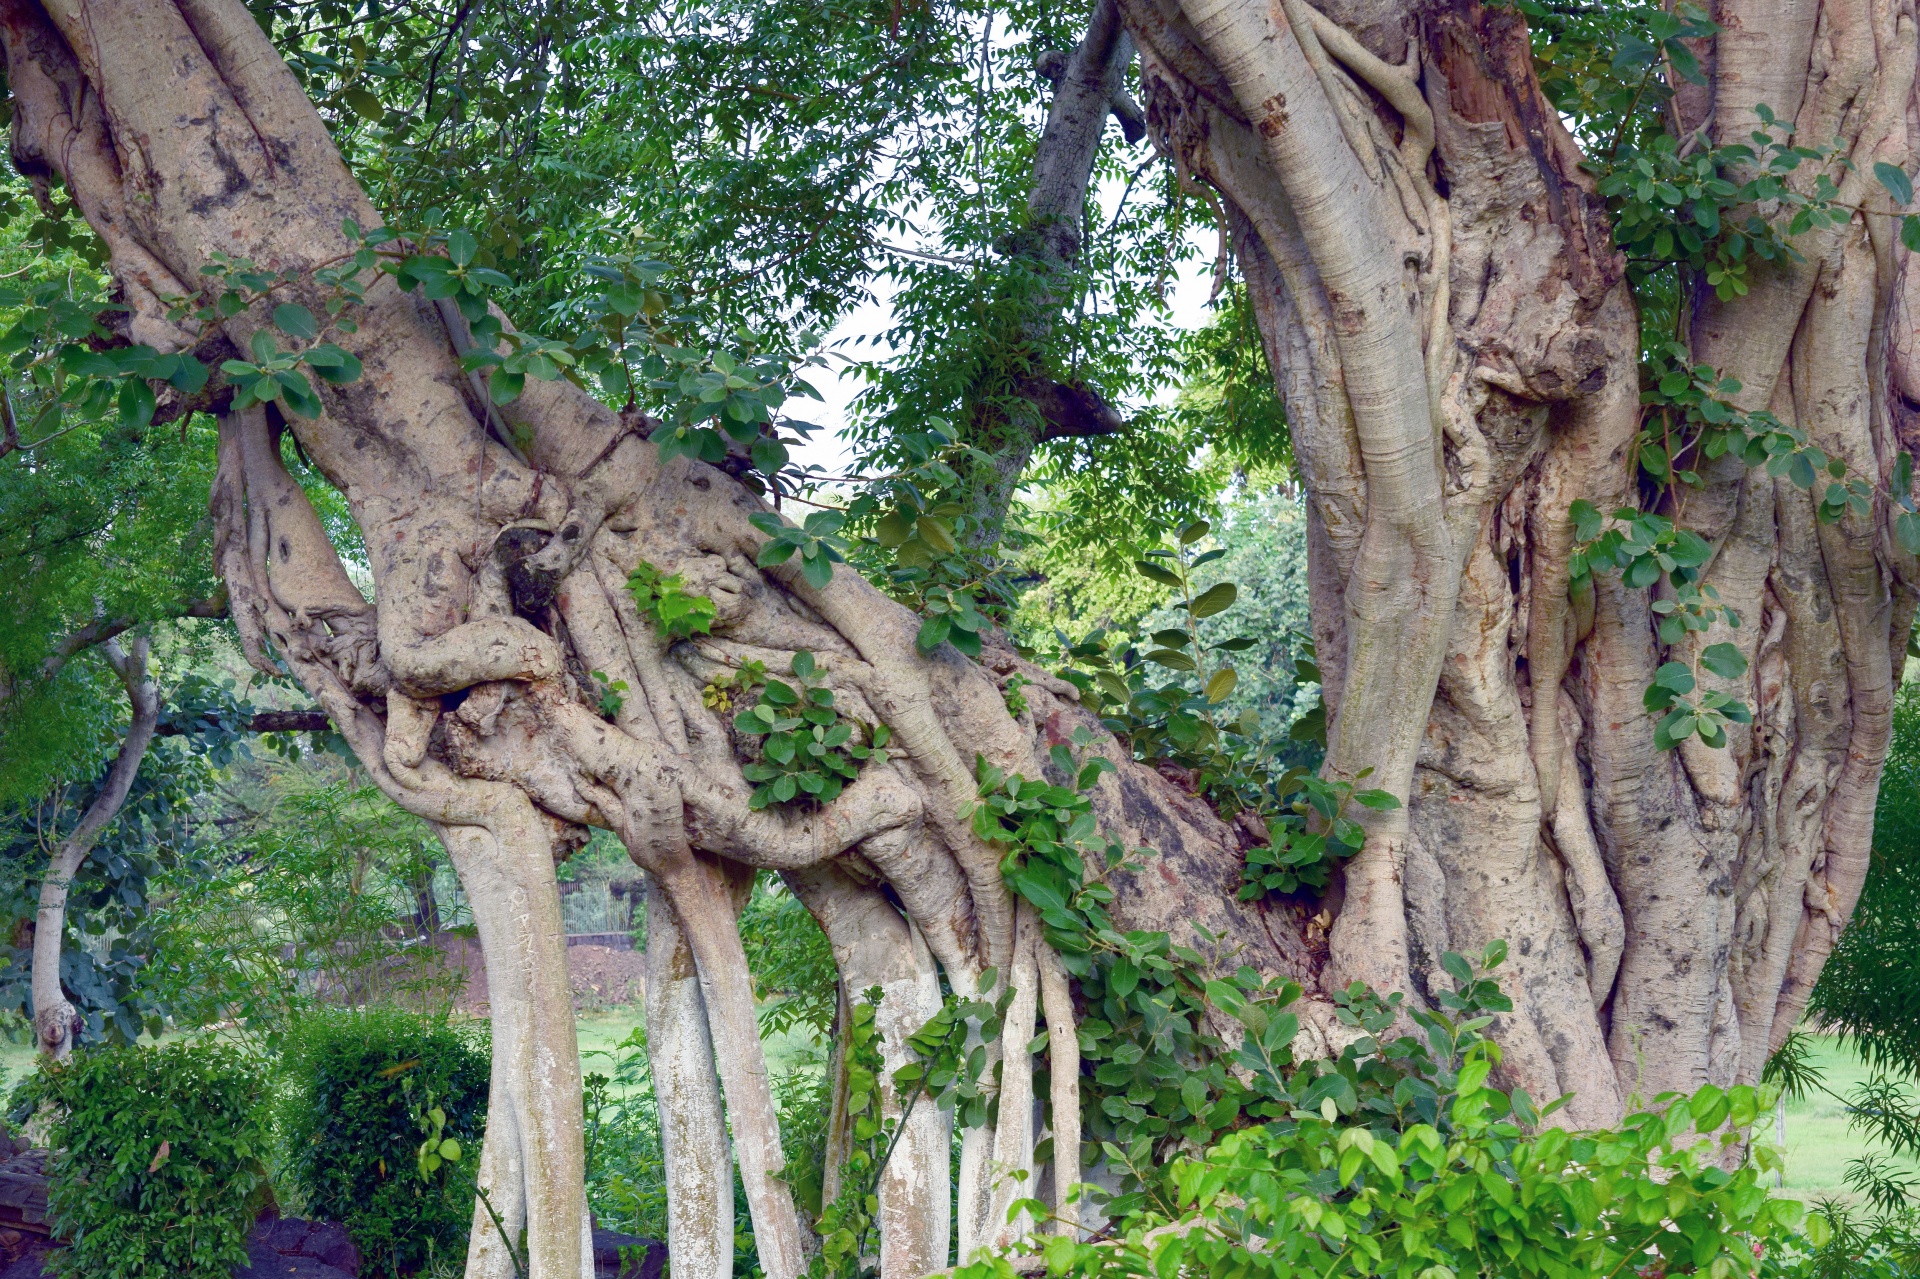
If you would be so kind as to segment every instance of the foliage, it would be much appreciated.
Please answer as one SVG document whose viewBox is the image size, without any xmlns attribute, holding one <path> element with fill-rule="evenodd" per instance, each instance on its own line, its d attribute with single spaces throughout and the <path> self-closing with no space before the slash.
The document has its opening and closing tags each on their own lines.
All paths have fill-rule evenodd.
<svg viewBox="0 0 1920 1279">
<path fill-rule="evenodd" d="M 754 706 L 738 713 L 732 721 L 736 731 L 747 738 L 759 738 L 758 758 L 744 766 L 743 775 L 756 785 L 748 806 L 756 810 L 779 804 L 823 805 L 834 801 L 869 759 L 885 760 L 890 731 L 885 724 L 868 726 L 845 717 L 835 708 L 833 691 L 818 681 L 814 656 L 803 650 L 794 655 L 790 668 L 799 688 L 767 676 Z"/>
<path fill-rule="evenodd" d="M 980 799 L 970 814 L 976 835 L 1003 850 L 1001 871 L 1010 889 L 1036 908 L 1045 937 L 1077 984 L 1087 1010 L 1077 1029 L 1083 1068 L 1083 1131 L 1093 1146 L 1087 1160 L 1104 1157 L 1134 1194 L 1153 1183 L 1169 1152 L 1185 1143 L 1205 1145 L 1221 1133 L 1268 1114 L 1286 1094 L 1278 1070 L 1289 1065 L 1294 1016 L 1280 1011 L 1301 993 L 1290 981 L 1264 981 L 1252 967 L 1228 968 L 1226 954 L 1205 955 L 1159 932 L 1117 932 L 1107 911 L 1117 876 L 1139 872 L 1150 850 L 1129 851 L 1098 834 L 1086 793 L 1112 763 L 1097 756 L 1078 764 L 1064 743 L 1051 751 L 1052 770 L 1068 784 L 1006 776 L 979 762 Z M 1305 1066 L 1295 1082 L 1313 1106 L 1333 1095 L 1344 1113 L 1366 1103 L 1366 1089 L 1383 1077 L 1367 1057 L 1349 1051 L 1337 1062 Z M 1215 1014 L 1260 1022 L 1249 1043 L 1269 1046 L 1268 1073 L 1248 1075 L 1250 1060 L 1234 1053 L 1212 1028 Z M 1399 996 L 1388 1006 L 1357 990 L 1342 995 L 1342 1019 L 1375 1035 L 1394 1022 Z M 1073 744 L 1083 751 L 1093 740 L 1083 728 Z M 1114 1212 L 1131 1211 L 1139 1201 L 1126 1197 Z M 1475 999 L 1498 996 L 1471 984 Z"/>
<path fill-rule="evenodd" d="M 627 585 L 641 612 L 652 620 L 659 635 L 667 639 L 685 639 L 695 634 L 709 634 L 715 613 L 715 605 L 710 597 L 687 593 L 681 574 L 664 575 L 656 566 L 642 560 L 629 575 Z"/>
<path fill-rule="evenodd" d="M 1661 640 L 1670 646 L 1719 622 L 1736 628 L 1741 621 L 1700 578 L 1708 545 L 1660 509 L 1682 509 L 1674 486 L 1702 486 L 1699 466 L 1726 455 L 1811 492 L 1819 520 L 1871 519 L 1876 496 L 1891 506 L 1896 537 L 1909 552 L 1920 551 L 1920 514 L 1910 493 L 1912 458 L 1901 454 L 1890 482 L 1855 474 L 1770 413 L 1739 408 L 1740 382 L 1692 360 L 1688 331 L 1695 299 L 1709 288 L 1721 301 L 1746 295 L 1756 264 L 1804 261 L 1794 239 L 1862 217 L 1896 217 L 1905 243 L 1920 244 L 1920 217 L 1873 205 L 1862 190 L 1851 205 L 1840 198 L 1853 163 L 1824 140 L 1797 141 L 1764 102 L 1753 107 L 1759 126 L 1748 137 L 1712 142 L 1705 127 L 1679 138 L 1671 105 L 1681 82 L 1706 83 L 1692 46 L 1720 30 L 1701 7 L 1635 3 L 1582 10 L 1528 0 L 1514 0 L 1531 24 L 1543 88 L 1580 138 L 1608 209 L 1642 316 L 1642 425 L 1636 444 L 1645 508 L 1622 507 L 1609 518 L 1584 502 L 1570 511 L 1580 543 L 1570 575 L 1575 594 L 1591 590 L 1590 572 L 1619 567 L 1629 587 L 1657 587 Z M 1665 662 L 1646 692 L 1646 710 L 1659 718 L 1655 741 L 1664 750 L 1696 736 L 1708 747 L 1725 746 L 1728 723 L 1751 723 L 1751 710 L 1727 687 L 1697 690 L 1708 673 L 1730 682 L 1745 674 L 1746 660 L 1732 644 L 1709 645 L 1696 663 Z M 1874 179 L 1899 208 L 1912 203 L 1912 178 L 1893 165 L 1875 164 Z"/>
<path fill-rule="evenodd" d="M 884 1069 L 875 1017 L 883 992 L 875 986 L 851 1003 L 841 1042 L 846 1077 L 845 1122 L 848 1127 L 847 1156 L 839 1172 L 841 1188 L 835 1199 L 822 1205 L 815 1228 L 820 1238 L 820 1250 L 808 1261 L 808 1279 L 863 1279 L 874 1272 L 878 1262 L 879 1180 L 915 1106 L 921 1102 L 926 1086 L 921 1078 L 901 1085 L 901 1116 L 881 1115 L 880 1080 Z"/>
<path fill-rule="evenodd" d="M 489 1081 L 488 1048 L 482 1033 L 393 1009 L 318 1011 L 294 1024 L 281 1063 L 286 1085 L 278 1113 L 288 1175 L 310 1214 L 346 1225 L 370 1270 L 394 1277 L 418 1269 L 433 1254 L 449 1255 L 462 1248 L 473 1210 L 473 1160 L 485 1128 Z"/>
<path fill-rule="evenodd" d="M 1920 803 L 1920 687 L 1903 685 L 1894 704 L 1892 737 L 1876 808 L 1871 867 L 1850 923 L 1842 933 L 1810 998 L 1808 1016 L 1841 1032 L 1870 1064 L 1883 1071 L 1920 1074 Z"/>
<path fill-rule="evenodd" d="M 1308 606 L 1306 512 L 1303 498 L 1295 491 L 1277 487 L 1265 490 L 1238 488 L 1229 491 L 1208 516 L 1211 532 L 1195 549 L 1214 547 L 1226 551 L 1194 581 L 1197 590 L 1225 581 L 1237 586 L 1237 597 L 1223 612 L 1200 621 L 1197 628 L 1203 641 L 1229 636 L 1252 640 L 1252 646 L 1235 651 L 1233 659 L 1238 677 L 1232 690 L 1216 707 L 1224 722 L 1237 723 L 1248 709 L 1258 715 L 1258 737 L 1295 743 L 1279 761 L 1282 767 L 1320 761 L 1314 739 L 1325 735 L 1310 725 L 1289 736 L 1302 718 L 1312 716 L 1320 701 Z M 1148 634 L 1186 622 L 1178 603 L 1158 607 L 1130 630 L 1136 634 Z"/>
<path fill-rule="evenodd" d="M 1729 1277 L 1753 1273 L 1756 1249 L 1791 1238 L 1805 1211 L 1796 1201 L 1771 1198 L 1758 1179 L 1771 1155 L 1730 1172 L 1720 1166 L 1720 1151 L 1737 1144 L 1765 1107 L 1760 1089 L 1705 1087 L 1691 1097 L 1669 1093 L 1613 1130 L 1578 1134 L 1555 1128 L 1538 1129 L 1529 1104 L 1486 1083 L 1499 1054 L 1490 1041 L 1476 1039 L 1436 1081 L 1439 1123 L 1418 1120 L 1387 1134 L 1305 1106 L 1283 1119 L 1231 1134 L 1211 1149 L 1177 1160 L 1167 1176 L 1177 1193 L 1173 1212 L 1143 1219 L 1117 1244 L 1056 1237 L 1043 1245 L 1050 1275 L 1226 1273 L 1306 1279 L 1352 1276 L 1697 1274 Z M 1013 1273 L 1003 1259 L 961 1269 L 966 1279 Z M 1172 1227 L 1150 1237 L 1145 1228 L 1169 1220 Z"/>
<path fill-rule="evenodd" d="M 1026 534 L 1009 520 L 996 524 L 954 498 L 964 485 L 963 470 L 992 460 L 978 449 L 956 442 L 956 432 L 942 419 L 932 419 L 923 430 L 892 436 L 888 451 L 897 468 L 888 475 L 848 477 L 862 485 L 846 506 L 844 524 L 852 535 L 833 544 L 866 578 L 924 618 L 915 640 L 918 651 L 929 654 L 946 642 L 966 656 L 979 658 L 982 635 L 992 621 L 1005 621 L 1019 590 L 1005 558 L 1027 545 Z"/>
<path fill-rule="evenodd" d="M 1527 1094 L 1487 1087 L 1501 1051 L 1483 1032 L 1511 1003 L 1486 973 L 1505 959 L 1505 945 L 1493 943 L 1476 966 L 1455 953 L 1442 958 L 1454 985 L 1425 1010 L 1356 986 L 1338 995 L 1339 1020 L 1361 1033 L 1333 1060 L 1302 1059 L 1295 1054 L 1297 986 L 1264 982 L 1251 968 L 1214 976 L 1207 958 L 1158 934 L 1117 934 L 1105 923 L 1106 875 L 1125 855 L 1094 837 L 1090 811 L 1069 815 L 1074 792 L 1042 784 L 1031 792 L 1017 780 L 975 808 L 976 832 L 1010 846 L 1003 870 L 1011 888 L 1040 912 L 1048 938 L 1075 976 L 1089 1009 L 1079 1022 L 1087 1130 L 1096 1150 L 1125 1180 L 1104 1208 L 1125 1241 L 1082 1244 L 1060 1237 L 1043 1245 L 1050 1274 L 1167 1273 L 1186 1268 L 1299 1276 L 1474 1273 L 1619 1274 L 1626 1268 L 1750 1274 L 1758 1246 L 1792 1238 L 1803 1211 L 1796 1202 L 1771 1199 L 1758 1177 L 1780 1157 L 1771 1147 L 1751 1146 L 1749 1129 L 1771 1102 L 1772 1089 L 1707 1087 L 1691 1097 L 1669 1093 L 1613 1131 L 1577 1135 L 1539 1125 L 1544 1113 Z M 1211 1036 L 1208 1012 L 1238 1021 L 1243 1033 L 1237 1049 Z M 1722 1152 L 1746 1145 L 1755 1158 L 1729 1173 Z M 1005 1257 L 976 1263 L 971 1276 L 1012 1273 Z M 1190 1229 L 1159 1233 L 1149 1251 L 1145 1231 L 1175 1219 Z M 1075 778 L 1082 791 L 1104 770 L 1094 759 Z M 1107 864 L 1087 876 L 1082 851 Z M 1816 1246 L 1827 1233 L 1824 1219 L 1809 1226 Z M 1387 1037 L 1408 1020 L 1419 1033 Z"/>
<path fill-rule="evenodd" d="M 834 564 L 845 562 L 845 539 L 839 534 L 846 521 L 846 514 L 836 510 L 820 510 L 809 514 L 799 527 L 784 523 L 777 517 L 761 512 L 750 517 L 752 524 L 769 538 L 758 553 L 756 561 L 760 567 L 774 567 L 786 563 L 798 553 L 802 578 L 816 590 L 824 588 L 831 579 Z"/>
<path fill-rule="evenodd" d="M 184 1024 L 232 1023 L 233 1033 L 270 1049 L 305 1010 L 324 1004 L 410 1003 L 429 1010 L 449 1006 L 458 978 L 438 962 L 438 952 L 407 942 L 438 925 L 432 885 L 443 854 L 431 832 L 372 788 L 333 782 L 293 789 L 207 851 L 204 860 L 159 877 L 151 957 L 140 978 L 140 989 Z"/>
<path fill-rule="evenodd" d="M 603 1227 L 652 1238 L 666 1238 L 666 1194 L 657 1107 L 645 1052 L 645 1030 L 642 1024 L 611 1051 L 582 1053 L 587 1069 L 584 1081 L 586 1184 L 587 1201 Z M 595 1056 L 610 1057 L 605 1071 L 596 1068 Z"/>
<path fill-rule="evenodd" d="M 49 1256 L 55 1273 L 99 1279 L 224 1279 L 246 1259 L 245 1239 L 267 1189 L 268 1130 L 264 1116 L 264 1085 L 256 1064 L 230 1047 L 206 1039 L 153 1047 L 125 1046 L 82 1049 L 65 1062 L 45 1065 L 15 1093 L 15 1114 L 43 1108 L 52 1116 L 48 1203 L 51 1222 L 71 1246 Z"/>
<path fill-rule="evenodd" d="M 740 918 L 739 929 L 760 1010 L 759 1023 L 763 1034 L 779 1034 L 800 1027 L 821 1041 L 832 1035 L 838 1003 L 838 972 L 827 938 L 803 904 L 768 871 L 757 875 L 752 894 Z"/>
<path fill-rule="evenodd" d="M 1169 624 L 1153 631 L 1147 648 L 1097 632 L 1079 644 L 1063 645 L 1068 664 L 1058 672 L 1079 689 L 1082 703 L 1100 710 L 1103 724 L 1128 745 L 1137 760 L 1188 771 L 1194 790 L 1210 799 L 1225 818 L 1247 811 L 1259 818 L 1268 842 L 1248 852 L 1242 898 L 1325 890 L 1333 868 L 1363 845 L 1363 829 L 1345 815 L 1350 800 L 1378 810 L 1398 805 L 1390 794 L 1356 787 L 1357 779 L 1321 779 L 1309 766 L 1308 743 L 1324 746 L 1324 712 L 1316 705 L 1289 723 L 1284 734 L 1272 732 L 1256 705 L 1245 705 L 1231 719 L 1220 712 L 1239 686 L 1238 670 L 1221 656 L 1253 650 L 1259 642 L 1245 634 L 1210 640 L 1200 623 L 1235 608 L 1239 587 L 1226 579 L 1201 588 L 1196 572 L 1228 556 L 1228 548 L 1199 549 L 1213 531 L 1210 522 L 1198 521 L 1180 529 L 1174 548 L 1151 551 L 1134 566 L 1140 577 L 1180 592 L 1165 616 Z M 1294 688 L 1319 682 L 1311 641 L 1290 633 L 1283 640 L 1294 654 Z M 1149 667 L 1172 673 L 1156 686 Z"/>
<path fill-rule="evenodd" d="M 602 1227 L 654 1239 L 667 1237 L 666 1193 L 658 1111 L 647 1059 L 645 1026 L 638 1026 L 613 1050 L 587 1053 L 589 1072 L 585 1079 L 585 1146 L 588 1203 Z M 802 1208 L 812 1215 L 819 1211 L 831 1084 L 817 1057 L 803 1058 L 774 1075 L 771 1082 L 787 1166 L 785 1174 Z M 735 1169 L 735 1274 L 752 1275 L 759 1270 L 745 1193 Z M 605 1071 L 594 1069 L 596 1056 L 608 1058 Z"/>
<path fill-rule="evenodd" d="M 1844 1176 L 1855 1202 L 1826 1198 L 1818 1202 L 1815 1216 L 1830 1228 L 1830 1238 L 1809 1239 L 1809 1246 L 1778 1273 L 1817 1279 L 1836 1279 L 1840 1276 L 1905 1276 L 1920 1266 L 1920 1202 L 1915 1199 L 1916 1183 L 1902 1164 L 1920 1152 L 1920 1102 L 1908 1084 L 1879 1069 L 1845 1097 L 1831 1088 L 1811 1058 L 1811 1034 L 1796 1029 L 1769 1058 L 1762 1072 L 1763 1081 L 1796 1098 L 1823 1093 L 1849 1115 L 1849 1129 L 1884 1147 L 1887 1155 L 1869 1150 L 1849 1161 Z"/>
<path fill-rule="evenodd" d="M 209 849 L 199 811 L 200 799 L 223 769 L 252 756 L 248 741 L 253 706 L 230 687 L 191 670 L 173 679 L 162 669 L 160 735 L 148 749 L 120 811 L 101 834 L 70 886 L 61 959 L 61 981 L 82 1020 L 81 1042 L 134 1042 L 143 1031 L 157 1035 L 165 1018 L 179 1011 L 153 983 L 149 966 L 158 924 L 148 908 L 175 878 L 205 875 Z M 121 721 L 110 719 L 87 772 L 0 816 L 0 919 L 25 923 L 36 916 L 39 890 L 51 852 L 81 819 L 107 776 L 125 730 Z M 0 973 L 0 1009 L 31 1018 L 31 933 L 19 926 Z M 277 753 L 298 754 L 288 735 L 269 735 L 267 745 Z M 89 664 L 98 658 L 91 654 L 77 660 Z"/>
</svg>

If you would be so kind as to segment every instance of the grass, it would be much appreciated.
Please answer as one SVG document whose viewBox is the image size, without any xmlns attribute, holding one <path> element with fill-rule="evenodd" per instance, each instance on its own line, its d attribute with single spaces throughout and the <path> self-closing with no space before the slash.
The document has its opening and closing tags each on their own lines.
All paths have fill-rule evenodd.
<svg viewBox="0 0 1920 1279">
<path fill-rule="evenodd" d="M 1847 1163 L 1870 1150 L 1885 1151 L 1881 1143 L 1871 1142 L 1850 1126 L 1848 1108 L 1842 1100 L 1822 1092 L 1814 1092 L 1806 1098 L 1787 1103 L 1785 1140 L 1786 1162 L 1783 1188 L 1797 1197 L 1816 1199 L 1829 1196 L 1853 1199 L 1843 1180 Z M 1827 1087 L 1844 1098 L 1871 1074 L 1854 1051 L 1830 1037 L 1819 1037 L 1809 1057 L 1823 1074 Z M 1920 1162 L 1906 1159 L 1898 1161 L 1906 1170 L 1920 1174 Z M 1773 1137 L 1771 1125 L 1765 1125 L 1761 1136 Z"/>
<path fill-rule="evenodd" d="M 642 1004 L 634 1003 L 580 1012 L 576 1018 L 577 1036 L 585 1071 L 609 1074 L 619 1046 L 638 1028 L 644 1024 L 644 1010 Z M 770 1071 L 777 1075 L 796 1065 L 819 1059 L 824 1055 L 824 1045 L 817 1043 L 804 1030 L 795 1029 L 762 1038 Z"/>
</svg>

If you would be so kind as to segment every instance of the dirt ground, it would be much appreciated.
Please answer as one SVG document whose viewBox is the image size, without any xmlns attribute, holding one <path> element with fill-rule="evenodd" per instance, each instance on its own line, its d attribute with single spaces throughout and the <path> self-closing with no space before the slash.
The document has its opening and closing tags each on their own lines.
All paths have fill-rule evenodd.
<svg viewBox="0 0 1920 1279">
<path fill-rule="evenodd" d="M 567 948 L 568 966 L 575 1009 L 585 1011 L 639 1002 L 644 999 L 644 956 L 641 952 L 594 945 L 578 945 Z M 477 939 L 444 935 L 437 941 L 448 966 L 465 974 L 465 989 L 456 1006 L 468 1014 L 483 1017 L 489 1015 L 486 974 Z"/>
</svg>

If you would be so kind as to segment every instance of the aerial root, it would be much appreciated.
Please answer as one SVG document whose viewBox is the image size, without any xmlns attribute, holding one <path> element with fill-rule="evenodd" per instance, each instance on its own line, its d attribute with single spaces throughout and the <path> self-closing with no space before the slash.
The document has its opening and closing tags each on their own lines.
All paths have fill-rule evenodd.
<svg viewBox="0 0 1920 1279">
<path fill-rule="evenodd" d="M 1055 1232 L 1071 1237 L 1077 1233 L 1077 1224 L 1070 1212 L 1069 1194 L 1080 1181 L 1080 1055 L 1069 978 L 1057 953 L 1041 939 L 1037 945 L 1042 1008 L 1048 1031 L 1048 1050 L 1050 1062 Z"/>
</svg>

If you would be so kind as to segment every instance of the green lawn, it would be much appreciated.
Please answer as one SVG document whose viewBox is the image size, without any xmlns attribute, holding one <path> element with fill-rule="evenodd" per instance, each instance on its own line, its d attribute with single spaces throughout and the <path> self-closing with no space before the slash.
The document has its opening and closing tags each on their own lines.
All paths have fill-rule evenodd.
<svg viewBox="0 0 1920 1279">
<path fill-rule="evenodd" d="M 18 1082 L 33 1071 L 36 1054 L 36 1048 L 32 1038 L 28 1037 L 17 1043 L 10 1040 L 0 1039 L 0 1072 L 0 1081 L 4 1081 L 4 1088 L 8 1091 Z"/>
<path fill-rule="evenodd" d="M 578 1042 L 583 1056 L 583 1070 L 611 1075 L 615 1051 L 644 1020 L 643 1006 L 637 1003 L 578 1013 L 576 1022 Z M 763 1039 L 770 1070 L 777 1074 L 810 1060 L 820 1060 L 825 1050 L 802 1031 L 790 1030 Z"/>
<path fill-rule="evenodd" d="M 1817 1198 L 1827 1195 L 1852 1198 L 1843 1181 L 1846 1163 L 1870 1149 L 1884 1149 L 1851 1129 L 1846 1104 L 1832 1096 L 1816 1092 L 1807 1098 L 1787 1104 L 1784 1148 L 1787 1155 L 1783 1188 L 1801 1198 Z M 1823 1074 L 1828 1088 L 1844 1097 L 1870 1074 L 1855 1054 L 1830 1038 L 1820 1038 L 1810 1057 Z M 1920 1173 L 1920 1163 L 1905 1159 L 1905 1166 Z M 1769 1123 L 1760 1134 L 1770 1138 L 1773 1134 Z"/>
</svg>

